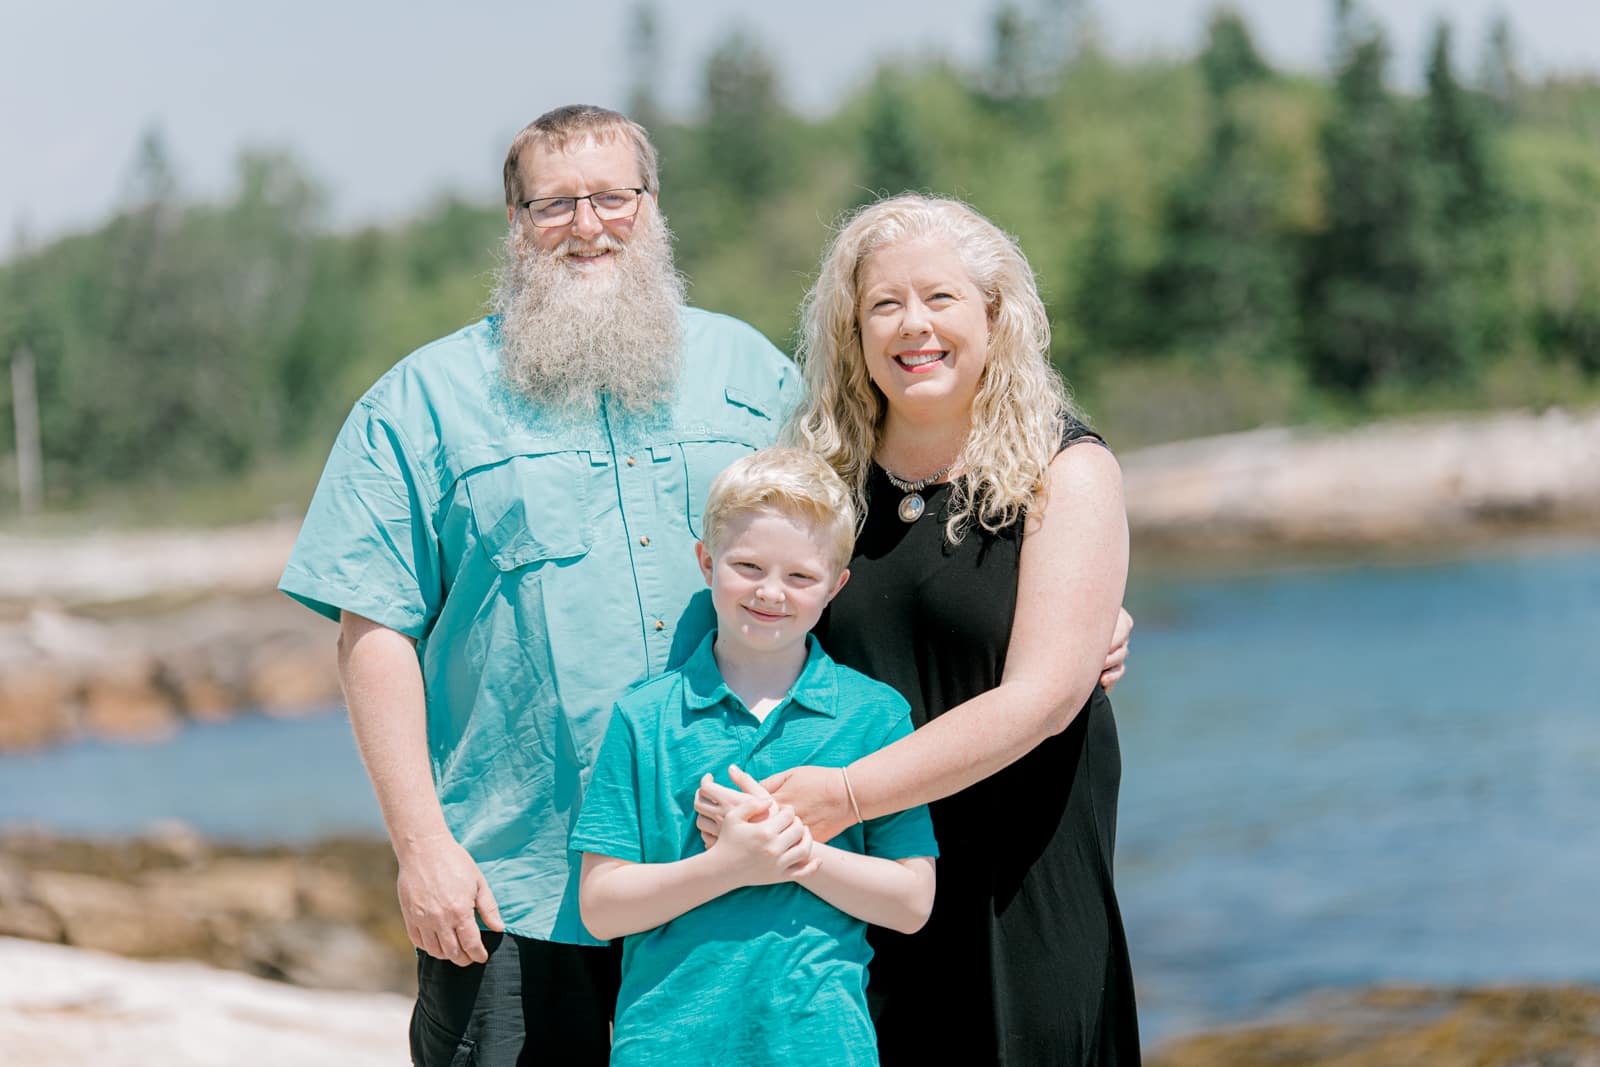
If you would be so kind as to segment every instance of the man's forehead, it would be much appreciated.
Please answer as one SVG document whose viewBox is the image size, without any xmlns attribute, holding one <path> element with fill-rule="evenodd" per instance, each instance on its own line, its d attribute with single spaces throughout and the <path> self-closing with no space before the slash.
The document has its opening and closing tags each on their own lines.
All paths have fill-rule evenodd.
<svg viewBox="0 0 1600 1067">
<path fill-rule="evenodd" d="M 601 179 L 617 186 L 637 186 L 640 182 L 638 160 L 626 137 L 598 130 L 569 138 L 560 147 L 538 140 L 520 155 L 519 166 L 525 187 L 531 190 L 537 186 Z"/>
</svg>

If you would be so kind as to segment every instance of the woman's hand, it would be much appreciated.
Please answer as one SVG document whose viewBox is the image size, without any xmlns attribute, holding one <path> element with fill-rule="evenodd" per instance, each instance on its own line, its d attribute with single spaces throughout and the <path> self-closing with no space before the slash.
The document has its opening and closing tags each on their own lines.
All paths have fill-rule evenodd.
<svg viewBox="0 0 1600 1067">
<path fill-rule="evenodd" d="M 703 776 L 695 797 L 696 825 L 708 850 L 718 840 L 723 822 L 733 809 L 753 796 L 793 809 L 796 817 L 809 828 L 815 843 L 823 844 L 857 821 L 844 786 L 843 774 L 839 768 L 801 766 L 782 772 L 758 783 L 742 772 L 734 779 L 744 791 L 731 789 L 716 783 L 710 774 Z"/>
<path fill-rule="evenodd" d="M 793 809 L 797 817 L 809 827 L 815 842 L 825 843 L 858 821 L 848 795 L 842 770 L 836 767 L 799 766 L 770 777 L 761 783 L 777 803 Z"/>
<path fill-rule="evenodd" d="M 1114 687 L 1124 674 L 1126 669 L 1126 661 L 1129 654 L 1129 640 L 1134 624 L 1132 617 L 1123 606 L 1119 610 L 1112 638 L 1112 645 L 1106 656 L 1099 679 L 1100 685 L 1107 694 L 1111 693 Z"/>
</svg>

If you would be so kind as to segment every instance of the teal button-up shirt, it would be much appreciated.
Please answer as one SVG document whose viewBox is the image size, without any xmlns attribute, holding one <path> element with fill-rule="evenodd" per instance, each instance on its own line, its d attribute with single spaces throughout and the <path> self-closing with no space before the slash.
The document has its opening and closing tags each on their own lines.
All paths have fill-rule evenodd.
<svg viewBox="0 0 1600 1067">
<path fill-rule="evenodd" d="M 867 926 L 793 882 L 736 889 L 654 929 L 624 938 L 623 975 L 616 1012 L 611 1062 L 615 1066 L 782 1063 L 876 1065 L 876 1042 L 865 999 L 868 960 Z M 784 701 L 761 721 L 752 715 L 719 675 L 710 634 L 682 667 L 635 690 L 617 703 L 572 842 L 572 848 L 634 862 L 669 863 L 704 851 L 692 805 L 700 776 L 709 770 L 726 786 L 728 765 L 735 762 L 758 779 L 795 765 L 842 766 L 912 732 L 908 703 L 893 688 L 833 662 L 810 637 L 807 663 Z M 830 842 L 835 847 L 890 859 L 937 855 L 928 809 L 921 806 L 849 827 Z"/>
<path fill-rule="evenodd" d="M 630 687 L 682 661 L 712 624 L 705 598 L 690 600 L 704 585 L 692 550 L 710 481 L 732 458 L 771 443 L 802 388 L 794 365 L 753 328 L 725 316 L 683 309 L 683 370 L 673 403 L 656 417 L 629 416 L 607 402 L 593 418 L 576 420 L 537 410 L 503 385 L 495 322 L 486 319 L 422 348 L 396 365 L 356 405 L 337 438 L 279 588 L 331 619 L 348 611 L 415 638 L 425 688 L 432 773 L 448 827 L 484 871 L 508 929 L 522 936 L 572 943 L 595 943 L 578 921 L 577 870 L 566 845 L 612 704 Z"/>
</svg>

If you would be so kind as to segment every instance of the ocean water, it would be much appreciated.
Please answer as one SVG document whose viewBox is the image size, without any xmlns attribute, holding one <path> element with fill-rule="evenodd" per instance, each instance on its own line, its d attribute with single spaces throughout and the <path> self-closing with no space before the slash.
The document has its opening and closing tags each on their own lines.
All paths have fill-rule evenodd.
<svg viewBox="0 0 1600 1067">
<path fill-rule="evenodd" d="M 1218 1023 L 1259 1018 L 1314 990 L 1385 981 L 1472 983 L 1600 980 L 1600 547 L 1566 548 L 1433 563 L 1341 565 L 1224 575 L 1136 575 L 1129 602 L 1137 621 L 1132 672 L 1114 695 L 1123 752 L 1117 878 L 1140 994 L 1142 1030 L 1147 1043 Z M 341 714 L 284 722 L 255 718 L 188 727 L 161 744 L 119 745 L 91 742 L 31 755 L 0 757 L 0 825 L 28 824 L 60 832 L 116 835 L 176 818 L 209 835 L 245 841 L 299 841 L 336 833 L 382 833 L 381 821 Z"/>
<path fill-rule="evenodd" d="M 1153 582 L 1133 589 L 1135 674 L 1114 694 L 1124 755 L 1117 873 L 1148 1039 L 1228 1020 L 1256 1018 L 1311 990 L 1377 982 L 1600 981 L 1600 550 L 1588 548 L 1419 565 L 1381 565 Z"/>
</svg>

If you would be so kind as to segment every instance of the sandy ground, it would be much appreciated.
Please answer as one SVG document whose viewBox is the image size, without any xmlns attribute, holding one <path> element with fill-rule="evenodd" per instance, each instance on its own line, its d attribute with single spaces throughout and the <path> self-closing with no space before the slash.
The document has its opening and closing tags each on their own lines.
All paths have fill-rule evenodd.
<svg viewBox="0 0 1600 1067">
<path fill-rule="evenodd" d="M 407 1031 L 411 1002 L 401 995 L 313 991 L 187 962 L 135 961 L 63 946 L 0 937 L 0 1062 L 11 1067 L 274 1067 L 291 1064 L 306 1067 L 391 1067 L 408 1062 Z"/>
</svg>

